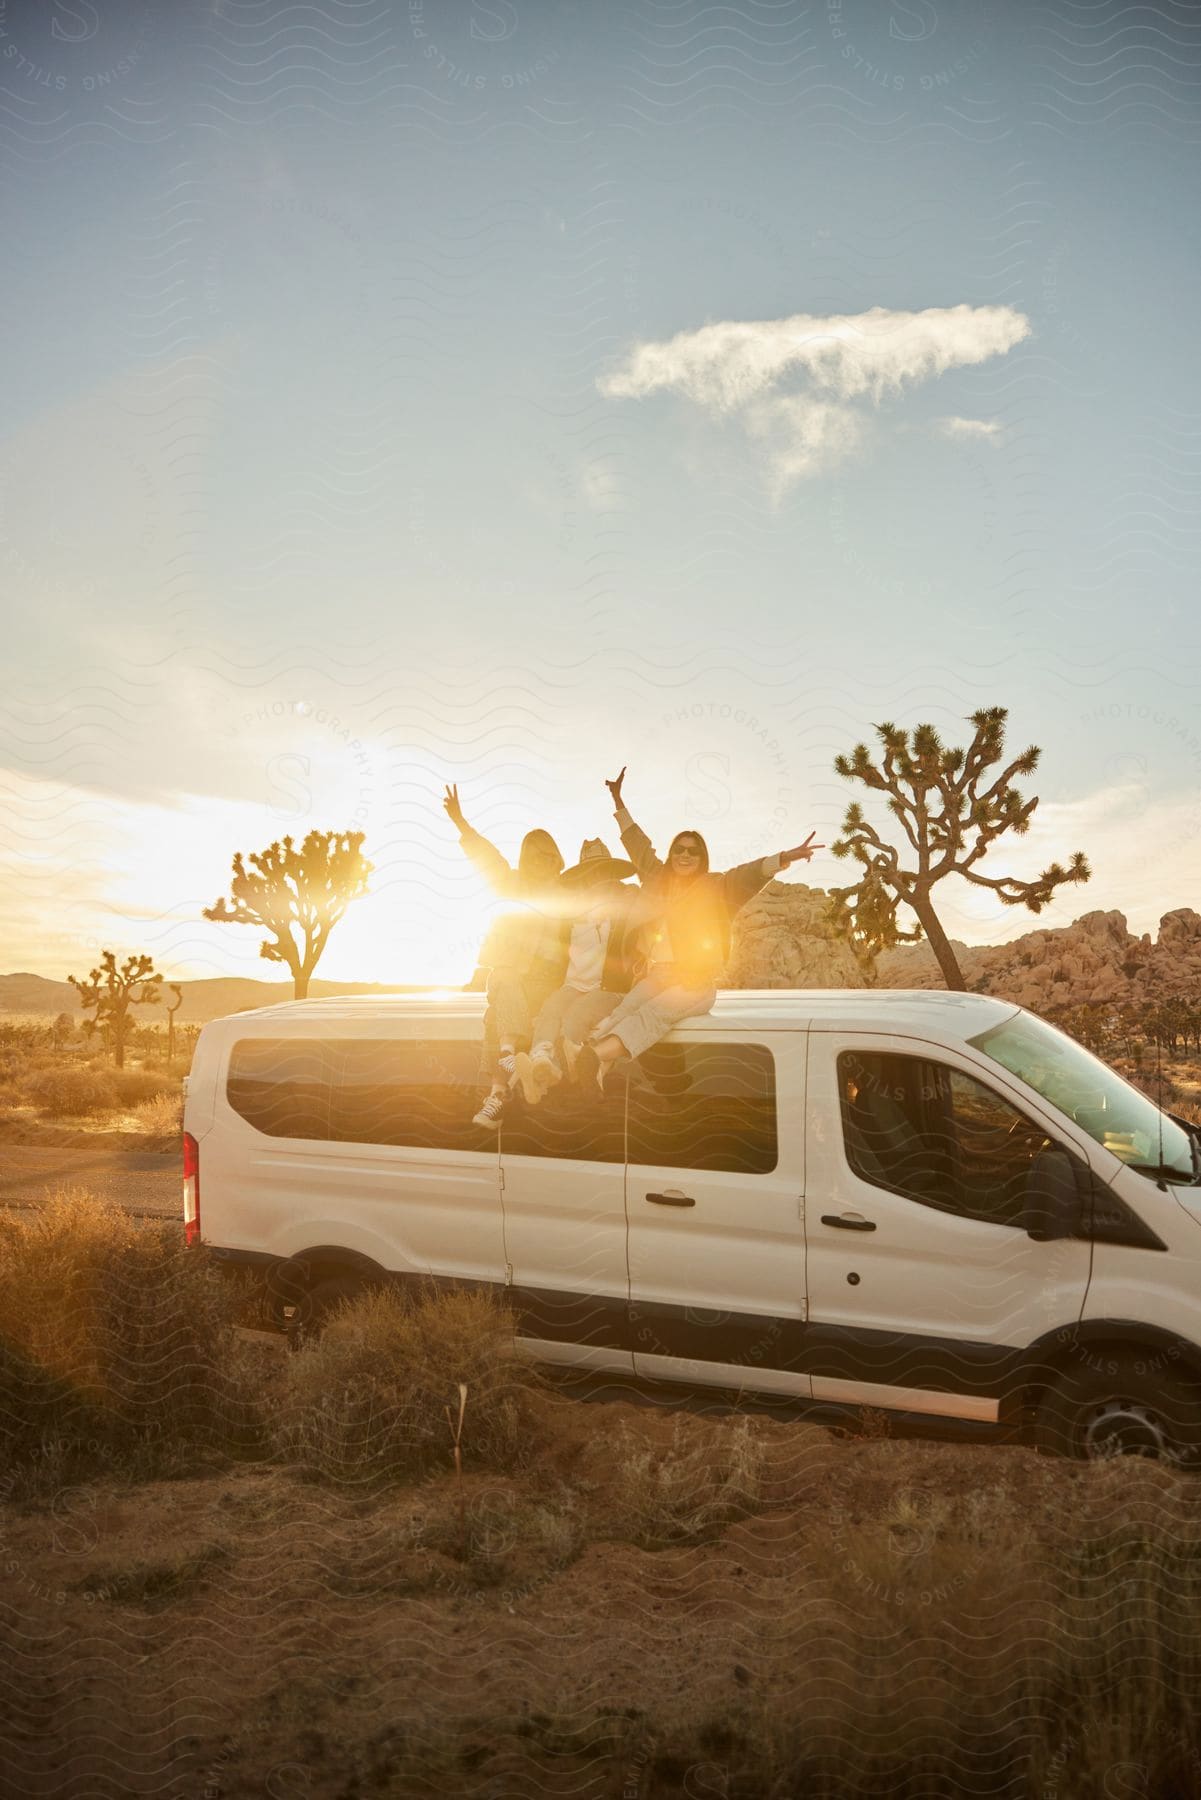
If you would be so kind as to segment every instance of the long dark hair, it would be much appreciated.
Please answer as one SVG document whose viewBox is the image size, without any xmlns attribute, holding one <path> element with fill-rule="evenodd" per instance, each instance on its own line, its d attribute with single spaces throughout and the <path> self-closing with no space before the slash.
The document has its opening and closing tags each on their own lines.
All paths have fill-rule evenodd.
<svg viewBox="0 0 1201 1800">
<path fill-rule="evenodd" d="M 673 881 L 677 881 L 679 877 L 677 872 L 673 870 L 671 860 L 677 845 L 683 837 L 687 837 L 696 841 L 700 849 L 698 874 L 708 874 L 710 865 L 708 846 L 702 834 L 694 829 L 686 829 L 677 833 L 669 847 L 667 862 L 667 876 Z M 694 875 L 687 880 L 696 879 Z"/>
</svg>

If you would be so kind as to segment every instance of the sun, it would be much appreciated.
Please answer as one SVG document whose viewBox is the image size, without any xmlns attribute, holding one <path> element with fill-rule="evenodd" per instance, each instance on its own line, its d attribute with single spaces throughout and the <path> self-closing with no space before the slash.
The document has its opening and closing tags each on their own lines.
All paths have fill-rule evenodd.
<svg viewBox="0 0 1201 1800">
<path fill-rule="evenodd" d="M 372 982 L 388 985 L 418 985 L 458 990 L 469 983 L 478 964 L 479 950 L 500 905 L 485 894 L 431 893 L 429 885 L 401 879 L 378 885 L 374 876 L 371 891 L 351 904 L 331 934 L 329 946 L 316 973 L 318 979 Z"/>
</svg>

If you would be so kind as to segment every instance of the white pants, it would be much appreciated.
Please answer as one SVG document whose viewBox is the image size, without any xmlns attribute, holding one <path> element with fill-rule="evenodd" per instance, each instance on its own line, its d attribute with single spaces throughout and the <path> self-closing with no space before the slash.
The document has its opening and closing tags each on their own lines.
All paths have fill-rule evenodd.
<svg viewBox="0 0 1201 1800">
<path fill-rule="evenodd" d="M 654 968 L 648 976 L 636 984 L 593 1034 L 594 1041 L 613 1033 L 619 1038 L 632 1058 L 640 1055 L 663 1037 L 682 1019 L 707 1013 L 716 1001 L 716 986 L 688 987 L 674 981 L 674 965 L 662 965 L 664 973 L 658 974 Z"/>
</svg>

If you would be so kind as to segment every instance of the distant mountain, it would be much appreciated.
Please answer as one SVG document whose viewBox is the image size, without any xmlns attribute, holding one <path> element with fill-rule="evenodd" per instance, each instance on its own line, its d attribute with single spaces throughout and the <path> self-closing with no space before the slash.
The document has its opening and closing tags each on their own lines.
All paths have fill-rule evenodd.
<svg viewBox="0 0 1201 1800">
<path fill-rule="evenodd" d="M 179 1023 L 201 1023 L 233 1013 L 276 1004 L 292 998 L 292 981 L 259 981 L 243 978 L 214 978 L 180 982 L 184 1001 L 175 1016 Z M 55 1015 L 64 1012 L 75 1018 L 80 1015 L 78 992 L 68 983 L 26 973 L 0 975 L 0 1014 Z M 428 986 L 328 982 L 314 979 L 310 987 L 310 998 L 342 995 L 427 992 Z M 141 1022 L 152 1022 L 166 1018 L 166 1005 L 135 1007 L 133 1017 Z"/>
</svg>

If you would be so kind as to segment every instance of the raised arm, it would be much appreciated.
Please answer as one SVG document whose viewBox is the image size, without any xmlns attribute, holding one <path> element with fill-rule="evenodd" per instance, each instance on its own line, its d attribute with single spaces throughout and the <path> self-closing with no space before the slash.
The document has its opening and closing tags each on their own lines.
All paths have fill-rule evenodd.
<svg viewBox="0 0 1201 1800">
<path fill-rule="evenodd" d="M 663 866 L 645 832 L 634 822 L 623 800 L 622 787 L 626 770 L 624 765 L 618 777 L 605 783 L 612 797 L 623 845 L 638 874 L 640 881 L 644 882 L 662 871 Z"/>
<path fill-rule="evenodd" d="M 738 866 L 724 873 L 721 877 L 729 903 L 734 910 L 745 904 L 778 873 L 795 862 L 810 860 L 815 850 L 823 849 L 825 845 L 812 843 L 815 833 L 811 832 L 803 844 Z"/>
<path fill-rule="evenodd" d="M 508 895 L 513 892 L 517 878 L 516 873 L 496 847 L 466 822 L 459 800 L 457 784 L 446 788 L 443 804 L 448 816 L 459 832 L 460 845 L 491 887 L 499 894 Z"/>
</svg>

